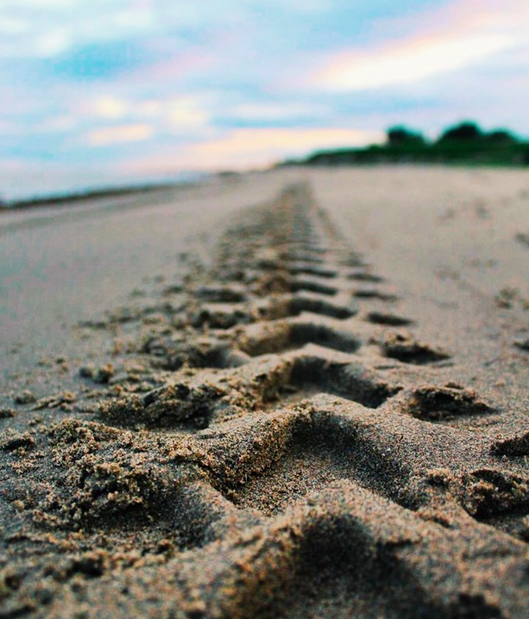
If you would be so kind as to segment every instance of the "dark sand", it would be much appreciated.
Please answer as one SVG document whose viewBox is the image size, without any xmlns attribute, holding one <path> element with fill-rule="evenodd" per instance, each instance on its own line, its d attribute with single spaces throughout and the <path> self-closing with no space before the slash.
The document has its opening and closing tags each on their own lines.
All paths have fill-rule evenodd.
<svg viewBox="0 0 529 619">
<path fill-rule="evenodd" d="M 53 306 L 44 304 L 40 319 L 48 330 L 47 356 L 37 365 L 32 353 L 47 339 L 29 320 L 16 332 L 24 347 L 5 357 L 0 421 L 0 617 L 529 617 L 529 182 L 525 173 L 421 168 L 369 169 L 343 171 L 296 170 L 243 178 L 234 184 L 196 189 L 155 206 L 90 214 L 95 239 L 104 231 L 109 242 L 103 256 L 112 261 L 112 234 L 122 248 L 133 241 L 144 248 L 146 264 L 109 279 L 104 293 L 93 269 L 80 276 L 80 302 L 67 301 L 71 283 L 49 279 L 47 291 L 57 291 Z M 54 328 L 53 314 L 65 302 L 67 318 L 64 329 Z M 66 223 L 59 221 L 47 226 L 54 245 Z M 2 236 L 13 245 L 27 227 Z M 149 274 L 149 281 L 124 302 L 126 286 L 129 293 Z M 79 246 L 90 236 L 77 228 Z M 169 267 L 170 238 L 175 238 Z"/>
</svg>

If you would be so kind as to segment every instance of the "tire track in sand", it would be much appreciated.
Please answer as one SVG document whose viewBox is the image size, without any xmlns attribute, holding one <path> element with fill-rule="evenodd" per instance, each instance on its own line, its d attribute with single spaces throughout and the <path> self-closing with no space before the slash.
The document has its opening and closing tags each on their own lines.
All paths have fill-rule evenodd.
<svg viewBox="0 0 529 619">
<path fill-rule="evenodd" d="M 153 612 L 162 617 L 526 617 L 529 611 L 526 516 L 529 512 L 529 478 L 517 460 L 528 452 L 526 441 L 469 440 L 476 435 L 464 420 L 476 418 L 501 418 L 501 413 L 461 385 L 432 385 L 429 379 L 449 361 L 449 354 L 415 338 L 403 328 L 412 322 L 392 311 L 397 299 L 389 287 L 340 237 L 305 185 L 288 186 L 275 202 L 244 212 L 224 236 L 213 271 L 193 273 L 187 282 L 167 293 L 161 308 L 172 324 L 137 332 L 133 353 L 162 372 L 162 385 L 149 391 L 113 397 L 99 406 L 96 421 L 68 419 L 52 427 L 36 446 L 43 455 L 28 468 L 27 495 L 36 507 L 31 515 L 38 530 L 65 531 L 81 540 L 85 552 L 52 567 L 36 560 L 32 569 L 53 582 L 47 602 L 24 607 L 23 602 L 37 593 L 30 579 L 8 595 L 8 616 L 35 615 L 54 617 L 73 616 L 71 607 L 81 607 L 86 616 L 96 616 L 102 607 L 109 616 L 131 616 Z M 53 456 L 51 474 L 40 462 Z M 180 301 L 171 305 L 171 293 Z"/>
</svg>

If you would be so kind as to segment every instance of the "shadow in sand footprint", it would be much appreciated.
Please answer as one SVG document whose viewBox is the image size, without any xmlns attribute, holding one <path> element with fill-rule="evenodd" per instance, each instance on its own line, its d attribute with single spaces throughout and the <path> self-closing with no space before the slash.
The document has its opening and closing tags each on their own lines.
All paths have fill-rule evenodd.
<svg viewBox="0 0 529 619">
<path fill-rule="evenodd" d="M 404 411 L 419 419 L 430 421 L 443 421 L 455 418 L 473 415 L 484 415 L 497 413 L 498 411 L 480 399 L 476 393 L 454 385 L 444 387 L 430 386 L 421 387 L 412 391 L 404 407 Z"/>
<path fill-rule="evenodd" d="M 381 283 L 385 281 L 383 277 L 362 271 L 357 272 L 349 274 L 347 279 L 361 282 L 376 283 Z"/>
<path fill-rule="evenodd" d="M 351 317 L 357 313 L 358 309 L 351 303 L 346 305 L 331 301 L 314 293 L 308 292 L 299 292 L 292 295 L 290 303 L 290 311 L 293 316 L 298 315 L 303 312 L 309 312 L 340 319 L 345 319 Z"/>
<path fill-rule="evenodd" d="M 329 296 L 333 296 L 338 293 L 338 289 L 320 281 L 314 278 L 304 277 L 298 277 L 291 282 L 290 287 L 293 292 L 304 291 L 308 291 Z"/>
<path fill-rule="evenodd" d="M 428 344 L 423 343 L 416 340 L 409 334 L 405 333 L 391 333 L 384 338 L 380 345 L 381 350 L 384 356 L 395 359 L 408 364 L 421 365 L 429 364 L 447 360 L 451 357 L 446 352 L 434 348 Z"/>
<path fill-rule="evenodd" d="M 390 313 L 374 312 L 370 312 L 366 315 L 365 320 L 373 324 L 385 325 L 390 326 L 407 326 L 413 324 L 412 320 Z"/>
<path fill-rule="evenodd" d="M 356 289 L 353 293 L 353 297 L 360 299 L 373 300 L 388 302 L 394 302 L 400 298 L 394 294 L 384 293 L 376 289 L 368 288 L 362 288 L 360 289 Z"/>
<path fill-rule="evenodd" d="M 336 278 L 338 274 L 336 270 L 308 263 L 309 264 L 299 263 L 288 264 L 286 268 L 291 275 L 307 275 L 330 279 Z"/>
</svg>

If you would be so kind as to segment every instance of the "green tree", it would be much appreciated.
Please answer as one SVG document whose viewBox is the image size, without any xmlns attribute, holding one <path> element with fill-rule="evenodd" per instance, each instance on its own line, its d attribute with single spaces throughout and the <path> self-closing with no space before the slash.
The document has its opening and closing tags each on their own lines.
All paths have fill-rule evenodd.
<svg viewBox="0 0 529 619">
<path fill-rule="evenodd" d="M 480 140 L 483 136 L 483 132 L 476 123 L 470 121 L 466 121 L 449 128 L 448 127 L 438 140 L 439 143 L 448 142 L 471 142 Z"/>
<path fill-rule="evenodd" d="M 389 146 L 414 145 L 424 145 L 425 141 L 423 135 L 416 131 L 409 129 L 404 126 L 401 125 L 395 126 L 389 128 L 386 133 L 387 137 L 387 143 Z"/>
<path fill-rule="evenodd" d="M 512 133 L 507 130 L 503 129 L 495 129 L 485 135 L 486 140 L 492 143 L 497 144 L 504 145 L 513 144 L 518 142 L 518 138 Z"/>
</svg>

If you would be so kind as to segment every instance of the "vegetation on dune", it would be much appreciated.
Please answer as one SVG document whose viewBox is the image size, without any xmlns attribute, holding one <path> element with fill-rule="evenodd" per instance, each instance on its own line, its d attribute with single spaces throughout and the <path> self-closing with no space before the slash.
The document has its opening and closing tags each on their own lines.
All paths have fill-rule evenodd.
<svg viewBox="0 0 529 619">
<path fill-rule="evenodd" d="M 359 148 L 336 149 L 316 152 L 301 160 L 288 161 L 281 165 L 343 165 L 381 163 L 453 163 L 495 165 L 529 165 L 529 142 L 522 141 L 511 132 L 505 129 L 496 129 L 486 133 L 474 122 L 466 121 L 446 129 L 435 142 L 429 140 L 420 132 L 401 125 L 392 127 L 387 130 L 385 143 Z"/>
</svg>

